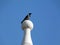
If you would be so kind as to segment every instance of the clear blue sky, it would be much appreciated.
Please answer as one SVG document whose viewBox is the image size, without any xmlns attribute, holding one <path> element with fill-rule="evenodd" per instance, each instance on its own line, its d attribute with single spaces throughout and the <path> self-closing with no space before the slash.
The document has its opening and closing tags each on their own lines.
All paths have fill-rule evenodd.
<svg viewBox="0 0 60 45">
<path fill-rule="evenodd" d="M 34 24 L 34 29 L 30 32 L 32 32 L 32 38 L 34 45 L 60 45 L 60 0 L 0 0 L 0 45 L 21 45 L 21 44 L 23 37 L 23 30 L 21 28 L 21 23 L 20 23 L 29 11 L 30 12 L 32 13 L 31 21 L 32 20 Z"/>
</svg>

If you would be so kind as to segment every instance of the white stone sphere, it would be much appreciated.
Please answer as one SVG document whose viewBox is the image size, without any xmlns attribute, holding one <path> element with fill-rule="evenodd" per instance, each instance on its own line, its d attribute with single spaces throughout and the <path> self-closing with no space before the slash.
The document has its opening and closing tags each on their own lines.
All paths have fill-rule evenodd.
<svg viewBox="0 0 60 45">
<path fill-rule="evenodd" d="M 32 21 L 29 20 L 25 20 L 22 24 L 22 29 L 25 30 L 28 28 L 31 30 L 33 29 L 33 25 Z"/>
</svg>

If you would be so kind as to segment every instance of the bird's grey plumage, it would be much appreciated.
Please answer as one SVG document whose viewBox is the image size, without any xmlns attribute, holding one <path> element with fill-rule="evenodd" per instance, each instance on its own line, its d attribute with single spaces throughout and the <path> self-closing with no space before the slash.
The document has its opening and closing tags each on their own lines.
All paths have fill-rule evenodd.
<svg viewBox="0 0 60 45">
<path fill-rule="evenodd" d="M 25 20 L 29 20 L 30 18 L 32 13 L 29 13 L 21 22 L 22 24 Z"/>
</svg>

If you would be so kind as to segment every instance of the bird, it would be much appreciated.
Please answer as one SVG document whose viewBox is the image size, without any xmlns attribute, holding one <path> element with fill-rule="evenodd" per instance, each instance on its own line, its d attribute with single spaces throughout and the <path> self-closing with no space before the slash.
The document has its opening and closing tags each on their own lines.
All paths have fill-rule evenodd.
<svg viewBox="0 0 60 45">
<path fill-rule="evenodd" d="M 31 16 L 32 13 L 28 13 L 28 15 L 21 21 L 21 25 L 25 20 L 29 20 Z"/>
</svg>

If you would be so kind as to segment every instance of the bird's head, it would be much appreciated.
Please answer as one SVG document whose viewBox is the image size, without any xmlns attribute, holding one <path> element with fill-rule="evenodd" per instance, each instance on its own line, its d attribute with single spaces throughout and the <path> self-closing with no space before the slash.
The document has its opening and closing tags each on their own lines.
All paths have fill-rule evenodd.
<svg viewBox="0 0 60 45">
<path fill-rule="evenodd" d="M 32 13 L 27 14 L 29 15 L 30 18 Z"/>
</svg>

